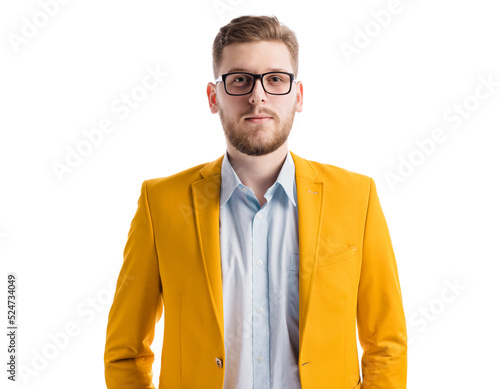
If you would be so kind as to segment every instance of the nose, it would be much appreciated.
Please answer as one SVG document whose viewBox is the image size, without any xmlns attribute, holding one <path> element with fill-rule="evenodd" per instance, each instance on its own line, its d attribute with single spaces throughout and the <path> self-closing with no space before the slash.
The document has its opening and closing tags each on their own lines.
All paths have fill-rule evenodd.
<svg viewBox="0 0 500 389">
<path fill-rule="evenodd" d="M 249 95 L 249 100 L 250 104 L 265 103 L 267 100 L 267 95 L 263 87 L 262 83 L 262 79 L 256 79 L 254 87 L 252 91 Z"/>
</svg>

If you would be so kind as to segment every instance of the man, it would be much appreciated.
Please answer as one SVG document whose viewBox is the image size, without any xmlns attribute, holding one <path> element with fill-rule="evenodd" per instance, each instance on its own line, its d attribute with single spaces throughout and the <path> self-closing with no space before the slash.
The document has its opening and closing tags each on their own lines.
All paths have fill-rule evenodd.
<svg viewBox="0 0 500 389">
<path fill-rule="evenodd" d="M 372 178 L 336 167 L 306 160 L 287 150 L 287 139 L 296 113 L 302 111 L 303 85 L 296 78 L 298 70 L 298 45 L 294 33 L 274 18 L 245 16 L 233 20 L 219 31 L 213 46 L 214 81 L 206 87 L 211 113 L 219 113 L 228 148 L 222 157 L 171 176 L 144 181 L 124 253 L 124 260 L 109 318 L 105 351 L 105 374 L 108 388 L 153 388 L 151 367 L 154 357 L 150 348 L 156 323 L 165 309 L 160 388 L 353 389 L 406 389 L 406 328 L 397 269 L 389 234 Z M 356 340 L 356 322 L 363 352 L 361 381 Z"/>
</svg>

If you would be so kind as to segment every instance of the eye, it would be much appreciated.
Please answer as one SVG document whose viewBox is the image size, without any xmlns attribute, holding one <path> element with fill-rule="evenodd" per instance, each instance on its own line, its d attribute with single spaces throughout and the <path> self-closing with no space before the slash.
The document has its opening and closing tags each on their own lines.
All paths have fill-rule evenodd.
<svg viewBox="0 0 500 389">
<path fill-rule="evenodd" d="M 270 84 L 275 85 L 285 82 L 285 77 L 287 77 L 287 75 L 281 74 L 270 74 L 266 76 L 266 83 Z"/>
<path fill-rule="evenodd" d="M 251 83 L 250 82 L 250 77 L 245 75 L 235 75 L 231 78 L 230 83 L 238 85 Z"/>
</svg>

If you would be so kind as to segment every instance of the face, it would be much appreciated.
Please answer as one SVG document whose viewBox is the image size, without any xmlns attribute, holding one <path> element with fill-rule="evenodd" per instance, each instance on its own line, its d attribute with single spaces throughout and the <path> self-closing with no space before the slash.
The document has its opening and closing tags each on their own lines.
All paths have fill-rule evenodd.
<svg viewBox="0 0 500 389">
<path fill-rule="evenodd" d="M 295 112 L 302 112 L 302 82 L 292 83 L 292 89 L 288 95 L 272 95 L 265 93 L 260 80 L 257 80 L 253 90 L 250 94 L 241 96 L 233 96 L 226 93 L 222 82 L 216 84 L 208 83 L 207 92 L 211 112 L 219 114 L 228 145 L 245 154 L 255 156 L 263 155 L 273 152 L 285 143 L 291 130 Z M 290 54 L 285 44 L 281 42 L 272 42 L 262 41 L 260 42 L 232 43 L 224 48 L 218 76 L 235 71 L 239 71 L 257 74 L 273 71 L 281 71 L 293 73 L 293 69 Z"/>
</svg>

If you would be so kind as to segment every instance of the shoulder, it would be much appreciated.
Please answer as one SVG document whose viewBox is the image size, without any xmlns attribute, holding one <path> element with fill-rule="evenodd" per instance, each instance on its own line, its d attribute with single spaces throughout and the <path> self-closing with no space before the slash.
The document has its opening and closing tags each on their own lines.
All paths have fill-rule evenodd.
<svg viewBox="0 0 500 389">
<path fill-rule="evenodd" d="M 202 163 L 168 176 L 155 178 L 147 179 L 142 183 L 143 190 L 147 191 L 148 196 L 162 195 L 162 196 L 170 194 L 168 193 L 187 194 L 189 191 L 192 183 L 203 179 L 208 176 L 220 175 L 220 168 L 223 156 L 213 161 Z"/>
<path fill-rule="evenodd" d="M 145 180 L 149 188 L 157 187 L 161 187 L 167 185 L 183 183 L 196 181 L 197 179 L 201 178 L 200 171 L 209 163 L 203 163 L 189 168 L 168 176 L 162 177 L 153 178 Z"/>
<path fill-rule="evenodd" d="M 349 189 L 354 190 L 364 188 L 370 188 L 373 182 L 373 179 L 367 175 L 352 171 L 327 163 L 306 159 L 298 156 L 294 154 L 294 160 L 296 165 L 296 169 L 302 173 L 309 174 L 316 182 L 323 182 L 328 186 L 333 185 L 339 188 Z"/>
</svg>

